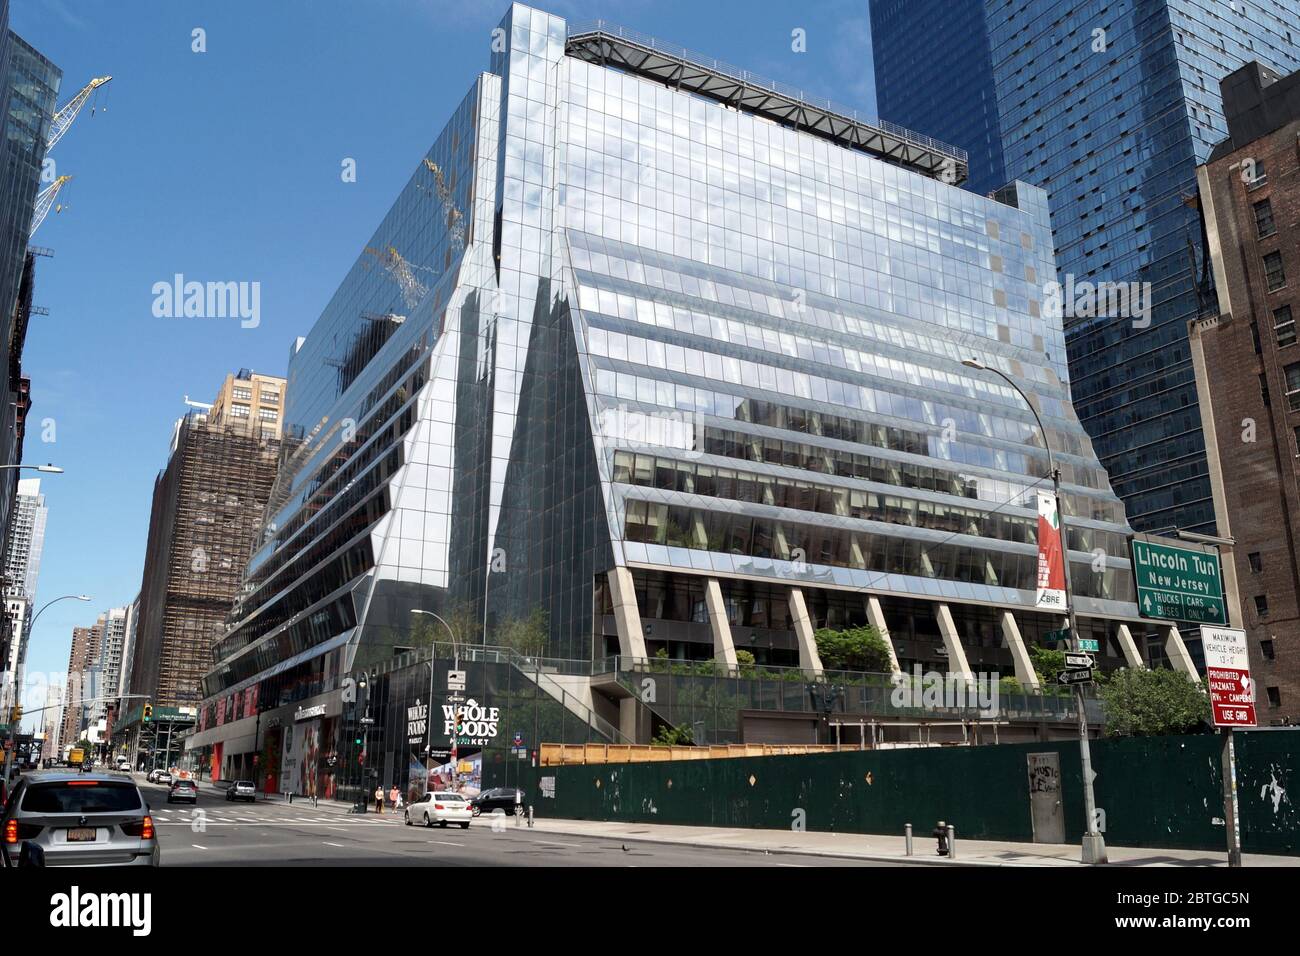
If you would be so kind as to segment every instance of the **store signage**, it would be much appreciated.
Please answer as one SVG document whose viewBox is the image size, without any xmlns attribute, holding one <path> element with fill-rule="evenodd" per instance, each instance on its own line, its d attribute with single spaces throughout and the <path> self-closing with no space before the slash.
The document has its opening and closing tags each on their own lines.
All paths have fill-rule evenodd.
<svg viewBox="0 0 1300 956">
<path fill-rule="evenodd" d="M 427 737 L 428 704 L 417 703 L 416 705 L 407 708 L 407 733 L 408 743 L 414 744 L 419 743 L 424 743 Z"/>
<path fill-rule="evenodd" d="M 444 735 L 453 738 L 457 746 L 485 746 L 497 735 L 500 709 L 495 707 L 484 707 L 470 697 L 463 705 L 455 703 L 444 704 L 442 708 L 444 719 Z M 459 731 L 457 725 L 457 714 L 459 710 L 461 719 Z"/>
<path fill-rule="evenodd" d="M 1256 727 L 1255 690 L 1251 675 L 1245 630 L 1229 628 L 1202 626 L 1200 630 L 1208 685 L 1212 704 L 1214 725 L 1222 727 Z"/>
<path fill-rule="evenodd" d="M 295 722 L 306 720 L 318 717 L 324 716 L 326 712 L 326 705 L 320 704 L 307 708 L 300 708 L 295 713 Z"/>
<path fill-rule="evenodd" d="M 1038 522 L 1038 551 L 1037 584 L 1035 608 L 1065 612 L 1066 608 L 1065 585 L 1065 569 L 1061 545 L 1060 522 L 1056 496 L 1050 492 L 1040 490 L 1037 494 Z"/>
</svg>

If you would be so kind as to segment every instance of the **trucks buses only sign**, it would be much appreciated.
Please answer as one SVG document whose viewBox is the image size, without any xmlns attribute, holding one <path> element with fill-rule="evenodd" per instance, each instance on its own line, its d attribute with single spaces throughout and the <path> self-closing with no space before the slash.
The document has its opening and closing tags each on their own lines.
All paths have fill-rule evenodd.
<svg viewBox="0 0 1300 956">
<path fill-rule="evenodd" d="M 1245 631 L 1239 629 L 1201 626 L 1201 635 L 1212 707 L 1214 724 L 1221 727 L 1256 727 L 1255 688 L 1251 677 Z"/>
</svg>

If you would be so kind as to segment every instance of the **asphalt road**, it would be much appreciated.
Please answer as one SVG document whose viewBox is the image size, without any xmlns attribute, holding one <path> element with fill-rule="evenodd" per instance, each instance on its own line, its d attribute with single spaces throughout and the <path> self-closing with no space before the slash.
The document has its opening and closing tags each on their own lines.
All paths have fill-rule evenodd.
<svg viewBox="0 0 1300 956">
<path fill-rule="evenodd" d="M 488 819 L 479 817 L 468 829 L 407 827 L 396 813 L 353 815 L 313 808 L 305 799 L 288 805 L 281 801 L 227 802 L 223 794 L 204 782 L 196 808 L 186 803 L 167 804 L 165 787 L 149 784 L 137 777 L 156 823 L 164 866 L 515 866 L 603 867 L 607 866 L 732 867 L 839 867 L 883 864 L 813 856 L 774 854 L 641 842 L 623 844 L 616 840 L 568 835 L 558 836 L 514 826 L 513 819 L 495 833 Z"/>
</svg>

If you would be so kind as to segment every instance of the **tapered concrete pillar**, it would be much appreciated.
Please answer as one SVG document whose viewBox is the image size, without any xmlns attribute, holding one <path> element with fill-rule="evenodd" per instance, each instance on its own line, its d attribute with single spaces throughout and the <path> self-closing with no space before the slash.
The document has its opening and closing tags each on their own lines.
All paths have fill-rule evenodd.
<svg viewBox="0 0 1300 956">
<path fill-rule="evenodd" d="M 631 570 L 625 567 L 615 567 L 609 571 L 607 576 L 610 586 L 616 626 L 619 639 L 620 655 L 639 660 L 644 660 L 648 658 Z"/>
<path fill-rule="evenodd" d="M 1177 628 L 1169 625 L 1165 630 L 1165 651 L 1174 669 L 1184 672 L 1197 683 L 1201 683 L 1201 678 L 1193 663 Z"/>
<path fill-rule="evenodd" d="M 801 669 L 820 675 L 824 671 L 817 649 L 814 631 L 802 590 L 798 588 L 791 588 L 788 595 L 790 613 L 793 620 L 793 626 L 799 648 L 799 665 Z"/>
<path fill-rule="evenodd" d="M 975 679 L 972 673 L 954 621 L 947 604 L 935 604 L 936 617 L 948 656 L 948 673 L 967 682 L 971 682 Z"/>
<path fill-rule="evenodd" d="M 1016 679 L 1021 685 L 1037 689 L 1041 686 L 1038 676 L 1033 667 L 1016 620 L 1011 612 L 1003 611 L 1001 615 L 1001 628 L 1004 639 L 1012 655 Z"/>
<path fill-rule="evenodd" d="M 706 604 L 711 629 L 714 641 L 714 659 L 734 668 L 737 663 L 736 655 L 729 622 L 719 583 L 716 578 L 708 578 L 706 584 Z"/>
<path fill-rule="evenodd" d="M 893 673 L 897 675 L 902 673 L 889 629 L 879 599 L 869 595 L 866 599 L 866 611 L 869 623 L 878 630 L 887 646 Z"/>
<path fill-rule="evenodd" d="M 1143 669 L 1146 665 L 1127 624 L 1120 624 L 1117 633 L 1117 639 L 1123 653 L 1127 666 L 1132 669 Z"/>
</svg>

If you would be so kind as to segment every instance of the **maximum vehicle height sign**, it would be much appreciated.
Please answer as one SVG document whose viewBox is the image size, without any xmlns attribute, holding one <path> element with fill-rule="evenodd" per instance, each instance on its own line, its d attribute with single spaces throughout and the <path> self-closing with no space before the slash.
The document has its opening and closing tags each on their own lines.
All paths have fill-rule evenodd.
<svg viewBox="0 0 1300 956">
<path fill-rule="evenodd" d="M 1245 630 L 1204 626 L 1200 630 L 1206 668 L 1208 686 L 1212 704 L 1214 725 L 1222 727 L 1256 727 L 1255 688 L 1251 677 Z"/>
<path fill-rule="evenodd" d="M 1165 544 L 1134 537 L 1132 541 L 1133 567 L 1140 613 L 1143 617 L 1195 623 L 1225 625 L 1227 621 L 1218 554 L 1212 550 L 1189 546 Z"/>
</svg>

